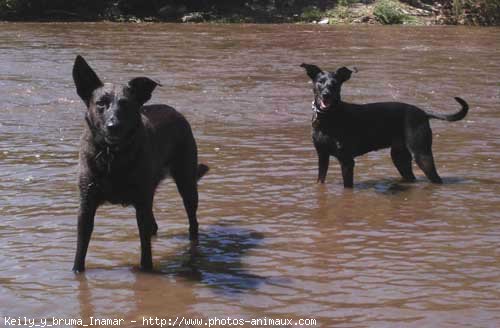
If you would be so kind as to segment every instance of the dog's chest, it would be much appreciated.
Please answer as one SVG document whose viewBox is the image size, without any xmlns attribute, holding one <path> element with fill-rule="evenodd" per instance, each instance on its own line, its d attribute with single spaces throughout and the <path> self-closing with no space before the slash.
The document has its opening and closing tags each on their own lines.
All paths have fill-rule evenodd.
<svg viewBox="0 0 500 328">
<path fill-rule="evenodd" d="M 107 176 L 101 177 L 95 182 L 98 193 L 103 201 L 109 202 L 113 204 L 118 204 L 129 205 L 135 203 L 139 199 L 143 189 L 143 183 L 127 175 L 117 176 L 116 174 L 111 176 Z"/>
<path fill-rule="evenodd" d="M 147 188 L 150 188 L 151 182 L 151 170 L 144 166 L 145 161 L 140 161 L 145 157 L 137 158 L 121 158 L 117 155 L 115 156 L 102 156 L 96 159 L 92 166 L 91 173 L 93 184 L 92 188 L 103 202 L 109 202 L 115 204 L 131 205 L 135 203 L 143 197 Z"/>
<path fill-rule="evenodd" d="M 343 146 L 343 142 L 340 138 L 336 137 L 332 131 L 318 128 L 313 128 L 312 138 L 314 143 L 321 148 L 326 148 L 332 155 L 336 155 L 342 150 Z"/>
</svg>

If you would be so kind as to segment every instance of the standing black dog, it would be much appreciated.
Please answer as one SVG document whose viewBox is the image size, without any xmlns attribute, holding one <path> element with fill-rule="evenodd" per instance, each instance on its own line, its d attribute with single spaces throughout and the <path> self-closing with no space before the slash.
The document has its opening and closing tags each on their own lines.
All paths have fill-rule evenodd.
<svg viewBox="0 0 500 328">
<path fill-rule="evenodd" d="M 406 103 L 392 102 L 373 103 L 361 105 L 343 102 L 340 95 L 342 84 L 349 79 L 353 70 L 343 67 L 334 72 L 322 71 L 318 66 L 307 64 L 301 64 L 313 82 L 314 99 L 313 104 L 313 140 L 318 156 L 319 169 L 318 182 L 324 183 L 329 165 L 329 155 L 334 156 L 340 161 L 344 187 L 353 188 L 353 180 L 354 158 L 374 150 L 391 147 L 391 156 L 394 164 L 405 181 L 414 181 L 415 177 L 412 171 L 412 153 L 417 164 L 422 170 L 430 181 L 434 183 L 443 183 L 435 168 L 432 150 L 432 133 L 428 119 L 434 118 L 449 121 L 457 121 L 463 119 L 468 111 L 468 104 L 460 98 L 454 98 L 463 107 L 460 111 L 451 115 L 445 115 L 423 111 L 417 107 Z"/>
<path fill-rule="evenodd" d="M 196 240 L 198 235 L 198 226 L 196 214 L 198 203 L 197 181 L 208 171 L 208 167 L 197 163 L 197 147 L 189 124 L 185 118 L 173 108 L 165 105 L 142 105 L 151 98 L 152 91 L 160 84 L 146 77 L 138 77 L 131 80 L 125 85 L 103 84 L 96 74 L 81 56 L 77 56 L 73 69 L 73 77 L 77 92 L 87 107 L 86 118 L 86 127 L 82 137 L 79 158 L 79 175 L 80 205 L 78 217 L 78 228 L 77 247 L 73 271 L 80 272 L 85 270 L 85 258 L 94 224 L 94 218 L 97 208 L 105 202 L 134 206 L 140 235 L 141 247 L 141 269 L 152 270 L 151 237 L 158 229 L 152 210 L 154 194 L 159 183 L 169 173 L 173 178 L 182 197 L 189 220 L 190 239 Z"/>
</svg>

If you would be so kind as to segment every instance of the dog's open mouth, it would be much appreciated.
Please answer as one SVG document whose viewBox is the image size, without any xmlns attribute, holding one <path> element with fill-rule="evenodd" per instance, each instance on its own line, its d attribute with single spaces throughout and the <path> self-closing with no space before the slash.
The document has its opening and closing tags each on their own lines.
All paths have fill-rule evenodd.
<svg viewBox="0 0 500 328">
<path fill-rule="evenodd" d="M 321 98 L 319 102 L 320 111 L 321 110 L 328 110 L 332 103 L 330 99 Z"/>
</svg>

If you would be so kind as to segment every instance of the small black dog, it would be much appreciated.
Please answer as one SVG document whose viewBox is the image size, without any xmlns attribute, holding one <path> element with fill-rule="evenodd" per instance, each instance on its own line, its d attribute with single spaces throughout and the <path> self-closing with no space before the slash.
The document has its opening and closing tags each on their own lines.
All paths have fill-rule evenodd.
<svg viewBox="0 0 500 328">
<path fill-rule="evenodd" d="M 77 56 L 73 68 L 73 77 L 77 92 L 87 107 L 86 118 L 86 127 L 81 139 L 79 158 L 79 175 L 80 205 L 78 217 L 78 230 L 77 247 L 73 271 L 80 272 L 85 270 L 85 259 L 94 224 L 94 218 L 97 208 L 106 201 L 114 204 L 131 205 L 135 207 L 141 242 L 141 269 L 152 270 L 151 236 L 157 232 L 158 227 L 154 218 L 152 208 L 155 191 L 159 183 L 169 173 L 173 178 L 182 197 L 189 220 L 190 239 L 196 240 L 198 235 L 198 226 L 196 214 L 198 203 L 197 181 L 208 171 L 208 167 L 197 163 L 197 147 L 189 124 L 185 118 L 173 108 L 165 105 L 155 105 L 143 106 L 151 97 L 152 91 L 160 84 L 146 77 L 138 77 L 131 80 L 124 86 L 104 84 L 81 56 Z"/>
<path fill-rule="evenodd" d="M 422 170 L 430 181 L 434 183 L 443 183 L 435 168 L 432 150 L 432 133 L 428 119 L 434 118 L 449 121 L 457 121 L 463 119 L 468 111 L 468 104 L 460 98 L 454 98 L 463 107 L 460 111 L 451 115 L 445 115 L 423 111 L 417 107 L 406 103 L 392 102 L 373 103 L 361 105 L 343 102 L 340 95 L 342 84 L 349 79 L 354 70 L 343 67 L 334 72 L 322 71 L 318 66 L 307 64 L 301 64 L 313 82 L 314 99 L 313 104 L 313 132 L 312 137 L 318 156 L 319 169 L 318 182 L 324 183 L 329 165 L 329 155 L 337 158 L 341 165 L 344 187 L 353 188 L 353 180 L 354 158 L 374 150 L 391 147 L 391 156 L 394 164 L 405 181 L 414 181 L 415 177 L 412 171 L 412 153 L 417 164 Z"/>
</svg>

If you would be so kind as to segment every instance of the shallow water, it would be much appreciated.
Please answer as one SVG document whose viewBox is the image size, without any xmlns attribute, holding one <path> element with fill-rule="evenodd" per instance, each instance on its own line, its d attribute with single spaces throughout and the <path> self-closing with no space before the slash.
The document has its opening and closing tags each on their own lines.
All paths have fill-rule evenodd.
<svg viewBox="0 0 500 328">
<path fill-rule="evenodd" d="M 500 30 L 453 27 L 343 27 L 264 25 L 77 24 L 0 24 L 0 160 L 0 327 L 8 317 L 83 319 L 88 325 L 90 318 L 123 318 L 125 327 L 142 327 L 143 317 L 174 318 L 272 318 L 307 319 L 315 327 L 500 327 L 500 152 L 500 81 Z M 187 238 L 187 219 L 172 181 L 166 181 L 155 196 L 155 211 L 160 230 L 153 244 L 155 275 L 138 272 L 139 242 L 133 209 L 106 205 L 98 211 L 85 274 L 76 277 L 71 271 L 76 239 L 77 188 L 76 181 L 78 139 L 83 127 L 84 106 L 75 93 L 70 73 L 75 54 L 83 54 L 105 81 L 123 81 L 142 74 L 161 80 L 163 87 L 156 90 L 151 102 L 168 103 L 183 113 L 191 122 L 197 139 L 200 159 L 212 169 L 200 183 L 200 245 L 192 248 Z M 326 185 L 316 185 L 316 157 L 310 138 L 310 84 L 299 63 L 311 62 L 333 70 L 340 65 L 356 65 L 360 71 L 343 88 L 344 99 L 357 102 L 393 100 L 410 102 L 440 112 L 452 112 L 460 108 L 452 97 L 459 96 L 470 102 L 471 110 L 465 120 L 453 123 L 432 121 L 437 167 L 445 182 L 443 186 L 430 185 L 416 167 L 417 184 L 402 184 L 386 149 L 357 159 L 354 190 L 343 190 L 338 165 L 332 160 Z"/>
</svg>

